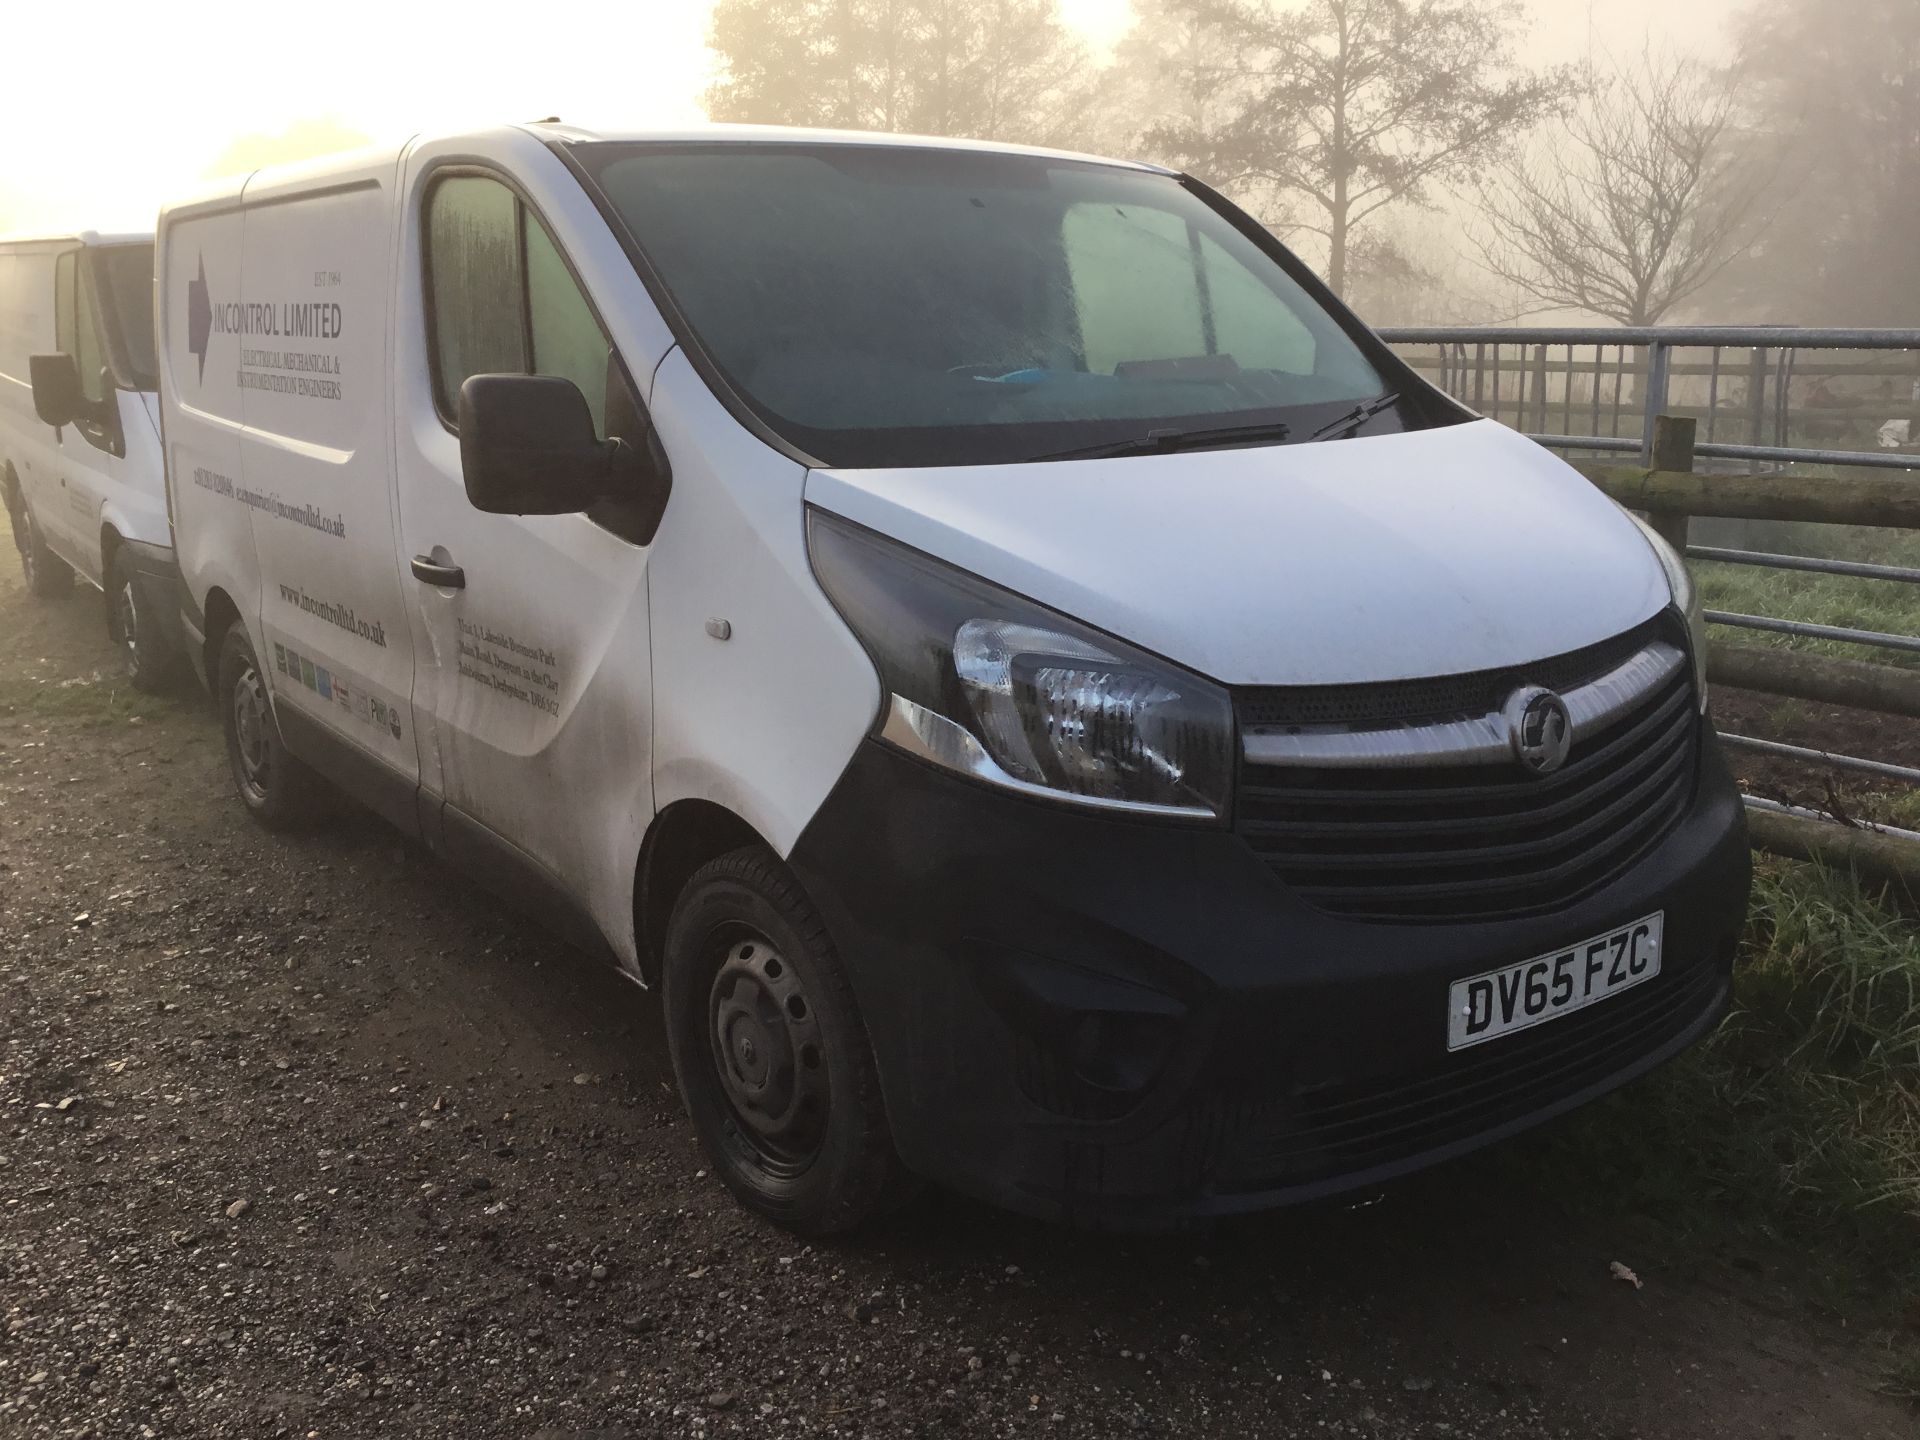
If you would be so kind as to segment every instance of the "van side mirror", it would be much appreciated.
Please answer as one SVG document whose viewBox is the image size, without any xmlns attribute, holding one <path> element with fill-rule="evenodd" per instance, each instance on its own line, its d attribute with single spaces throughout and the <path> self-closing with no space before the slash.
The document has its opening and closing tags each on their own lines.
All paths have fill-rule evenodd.
<svg viewBox="0 0 1920 1440">
<path fill-rule="evenodd" d="M 505 514 L 566 514 L 582 512 L 603 501 L 628 495 L 644 484 L 652 467 L 649 456 L 623 440 L 597 438 L 586 399 L 571 381 L 552 376 L 493 374 L 470 376 L 461 386 L 457 415 L 463 476 L 470 503 L 483 512 Z"/>
<path fill-rule="evenodd" d="M 31 355 L 29 359 L 29 376 L 36 414 L 42 422 L 56 429 L 71 425 L 86 415 L 90 407 L 82 391 L 77 365 L 72 354 L 60 353 Z"/>
</svg>

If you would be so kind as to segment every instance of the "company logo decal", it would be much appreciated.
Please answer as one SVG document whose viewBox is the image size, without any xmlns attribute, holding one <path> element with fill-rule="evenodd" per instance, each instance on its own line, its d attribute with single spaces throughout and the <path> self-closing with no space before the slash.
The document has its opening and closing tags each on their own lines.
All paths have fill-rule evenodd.
<svg viewBox="0 0 1920 1440">
<path fill-rule="evenodd" d="M 389 735 L 398 743 L 404 737 L 404 727 L 398 706 L 380 697 L 350 686 L 341 676 L 276 640 L 273 644 L 275 670 L 324 700 L 330 701 L 365 724 Z"/>
<path fill-rule="evenodd" d="M 304 399 L 341 400 L 341 357 L 336 348 L 344 329 L 344 306 L 335 300 L 217 301 L 211 292 L 202 252 L 196 276 L 187 283 L 187 346 L 198 362 L 198 379 L 203 382 L 212 337 L 229 336 L 241 339 L 235 382 L 241 387 Z M 321 271 L 316 273 L 315 286 L 339 286 L 339 271 Z"/>
<path fill-rule="evenodd" d="M 206 359 L 212 324 L 212 310 L 206 277 L 203 253 L 199 258 L 198 277 L 189 281 L 187 289 L 188 349 L 198 360 L 198 380 L 204 382 Z"/>
</svg>

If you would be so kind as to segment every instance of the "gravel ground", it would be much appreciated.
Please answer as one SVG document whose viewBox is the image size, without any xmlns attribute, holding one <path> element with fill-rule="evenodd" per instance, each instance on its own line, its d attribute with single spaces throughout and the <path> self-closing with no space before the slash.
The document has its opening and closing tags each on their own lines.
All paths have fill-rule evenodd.
<svg viewBox="0 0 1920 1440">
<path fill-rule="evenodd" d="M 1508 1155 L 1458 1164 L 1360 1204 L 1306 1209 L 1151 1243 L 1060 1231 L 933 1195 L 881 1231 L 835 1247 L 807 1246 L 740 1213 L 706 1172 L 671 1087 L 652 1001 L 516 918 L 370 818 L 291 838 L 254 829 L 231 796 L 215 728 L 196 694 L 134 705 L 114 689 L 95 593 L 48 605 L 25 597 L 9 543 L 0 543 L 0 1436 L 347 1436 L 572 1437 L 785 1435 L 1314 1436 L 1912 1436 L 1914 1413 L 1873 1393 L 1870 1355 L 1793 1283 L 1795 1257 L 1702 1255 L 1644 1215 L 1602 1225 Z M 1640 1270 L 1644 1290 L 1609 1274 L 1616 1258 Z"/>
</svg>

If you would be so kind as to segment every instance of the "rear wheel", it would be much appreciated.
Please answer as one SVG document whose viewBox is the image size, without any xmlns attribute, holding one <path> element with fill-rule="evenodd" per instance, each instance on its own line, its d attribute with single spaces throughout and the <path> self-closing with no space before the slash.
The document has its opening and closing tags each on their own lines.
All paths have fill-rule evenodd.
<svg viewBox="0 0 1920 1440">
<path fill-rule="evenodd" d="M 720 1178 L 744 1206 L 801 1235 L 824 1235 L 852 1229 L 904 1202 L 913 1188 L 891 1145 L 873 1054 L 848 981 L 822 924 L 793 876 L 767 851 L 755 845 L 723 856 L 696 872 L 676 905 L 667 936 L 663 994 L 671 1059 L 690 1118 Z"/>
<path fill-rule="evenodd" d="M 109 634 L 120 648 L 127 677 L 138 690 L 153 692 L 164 688 L 174 672 L 176 657 L 161 639 L 152 621 L 144 612 L 130 555 L 123 549 L 116 551 L 110 568 L 107 598 L 109 609 Z"/>
<path fill-rule="evenodd" d="M 287 750 L 272 709 L 267 683 L 241 621 L 234 621 L 222 641 L 218 671 L 220 704 L 230 768 L 238 793 L 252 816 L 267 828 L 282 829 L 309 822 L 324 814 L 324 789 L 318 775 Z"/>
<path fill-rule="evenodd" d="M 18 516 L 16 540 L 28 589 L 36 597 L 47 599 L 59 598 L 70 591 L 72 576 L 71 568 L 48 548 L 28 506 L 23 499 Z"/>
</svg>

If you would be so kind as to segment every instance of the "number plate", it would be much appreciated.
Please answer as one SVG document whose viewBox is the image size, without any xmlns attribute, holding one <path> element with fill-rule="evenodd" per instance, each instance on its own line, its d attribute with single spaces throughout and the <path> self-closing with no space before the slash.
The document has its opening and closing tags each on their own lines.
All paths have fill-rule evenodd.
<svg viewBox="0 0 1920 1440">
<path fill-rule="evenodd" d="M 1460 1050 L 1564 1016 L 1653 978 L 1660 972 L 1664 912 L 1657 912 L 1621 928 L 1554 952 L 1453 983 L 1450 989 L 1449 1051 Z"/>
</svg>

